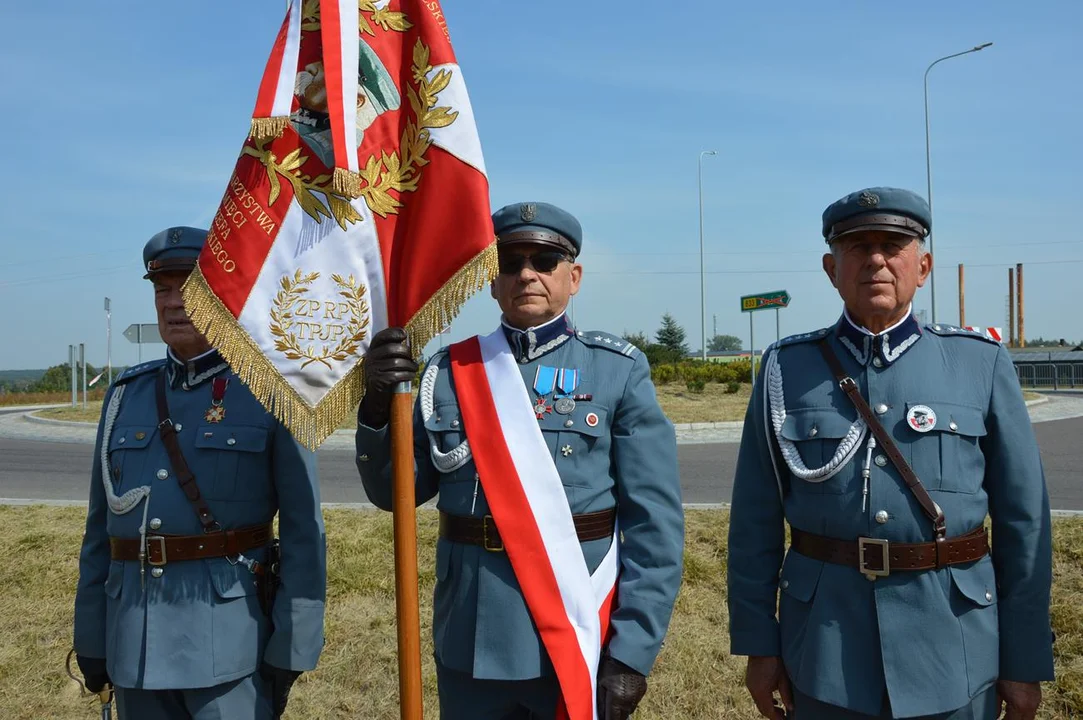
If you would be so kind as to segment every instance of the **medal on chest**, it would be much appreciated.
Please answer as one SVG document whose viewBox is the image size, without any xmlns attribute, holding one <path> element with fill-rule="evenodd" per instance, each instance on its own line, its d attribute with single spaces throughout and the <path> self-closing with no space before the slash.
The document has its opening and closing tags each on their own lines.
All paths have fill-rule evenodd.
<svg viewBox="0 0 1083 720">
<path fill-rule="evenodd" d="M 538 396 L 533 408 L 536 418 L 540 420 L 547 414 L 551 413 L 553 409 L 551 405 L 547 402 L 547 397 L 553 390 L 556 383 L 557 369 L 543 365 L 539 365 L 536 370 L 533 386 L 533 390 Z"/>
<path fill-rule="evenodd" d="M 223 402 L 225 393 L 229 382 L 228 378 L 219 377 L 212 380 L 212 405 L 205 411 L 204 419 L 206 422 L 214 424 L 219 423 L 224 419 L 226 412 Z"/>
</svg>

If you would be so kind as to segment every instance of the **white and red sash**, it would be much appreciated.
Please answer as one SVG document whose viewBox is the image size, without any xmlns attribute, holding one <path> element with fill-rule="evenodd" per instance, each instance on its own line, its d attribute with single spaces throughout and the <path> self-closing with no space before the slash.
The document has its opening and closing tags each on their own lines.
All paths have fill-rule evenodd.
<svg viewBox="0 0 1083 720">
<path fill-rule="evenodd" d="M 618 571 L 618 545 L 616 531 L 611 547 L 594 574 L 590 574 L 579 543 L 565 491 L 535 415 L 525 386 L 502 329 L 485 336 L 471 338 L 450 347 L 451 366 L 464 425 L 481 483 L 529 611 L 555 669 L 563 698 L 556 717 L 571 720 L 597 720 L 596 679 L 600 657 L 614 601 Z"/>
</svg>

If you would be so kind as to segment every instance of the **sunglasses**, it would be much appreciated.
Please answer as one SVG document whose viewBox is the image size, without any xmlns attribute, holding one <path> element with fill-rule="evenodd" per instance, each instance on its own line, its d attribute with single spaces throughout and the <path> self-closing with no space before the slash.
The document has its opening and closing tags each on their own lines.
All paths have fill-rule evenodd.
<svg viewBox="0 0 1083 720">
<path fill-rule="evenodd" d="M 518 274 L 527 263 L 537 272 L 547 274 L 553 272 L 560 263 L 570 259 L 567 254 L 559 251 L 542 251 L 529 256 L 520 254 L 500 255 L 498 259 L 499 273 L 507 275 Z"/>
</svg>

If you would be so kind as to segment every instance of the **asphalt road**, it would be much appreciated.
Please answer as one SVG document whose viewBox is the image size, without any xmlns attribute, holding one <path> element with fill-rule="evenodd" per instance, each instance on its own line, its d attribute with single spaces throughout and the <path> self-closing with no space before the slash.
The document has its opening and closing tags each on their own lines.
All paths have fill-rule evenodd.
<svg viewBox="0 0 1083 720">
<path fill-rule="evenodd" d="M 16 440 L 0 438 L 0 497 L 85 501 L 88 491 L 87 485 L 94 447 L 83 444 L 59 443 Z M 1083 482 L 1078 481 L 1083 463 L 1083 418 L 1034 424 L 1043 459 L 1051 503 L 1054 509 L 1083 511 Z M 679 457 L 683 494 L 686 503 L 722 503 L 730 500 L 738 444 L 726 443 L 679 445 Z M 327 449 L 318 452 L 323 502 L 358 503 L 366 501 L 354 464 L 352 451 Z"/>
</svg>

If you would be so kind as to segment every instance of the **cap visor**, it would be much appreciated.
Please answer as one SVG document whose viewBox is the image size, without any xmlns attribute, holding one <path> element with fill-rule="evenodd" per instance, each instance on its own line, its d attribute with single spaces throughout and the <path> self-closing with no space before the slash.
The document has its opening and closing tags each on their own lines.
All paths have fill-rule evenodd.
<svg viewBox="0 0 1083 720">
<path fill-rule="evenodd" d="M 856 233 L 873 231 L 890 232 L 900 234 L 919 239 L 923 237 L 920 233 L 909 228 L 897 225 L 881 224 L 866 224 L 850 228 L 830 237 L 827 241 L 830 243 L 848 235 Z"/>
</svg>

